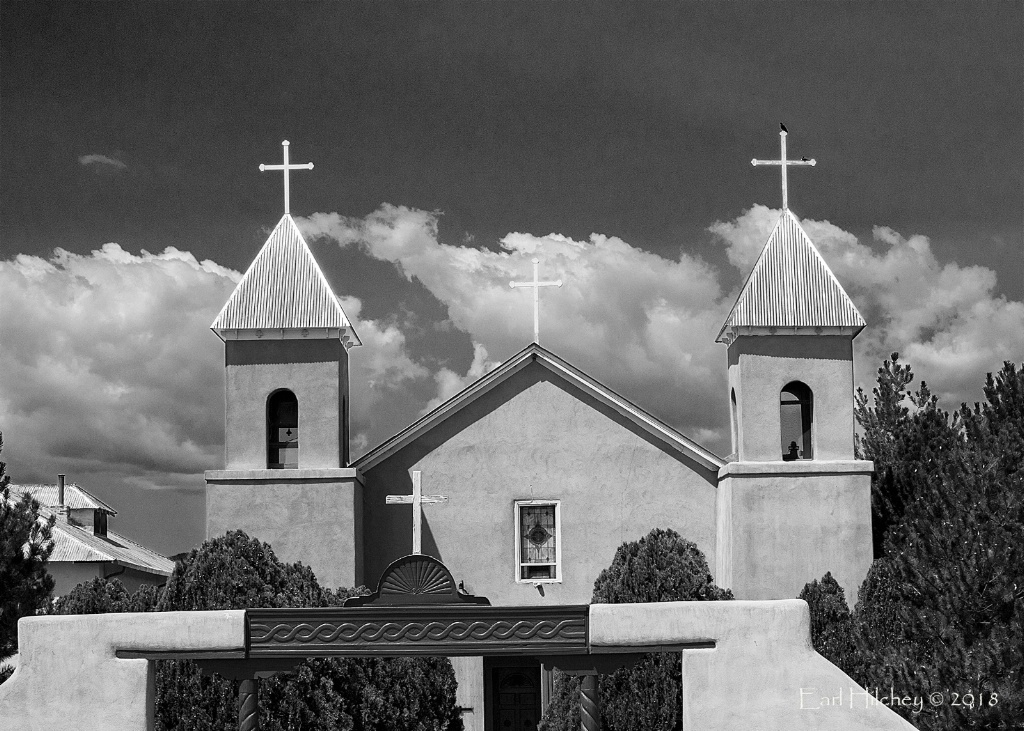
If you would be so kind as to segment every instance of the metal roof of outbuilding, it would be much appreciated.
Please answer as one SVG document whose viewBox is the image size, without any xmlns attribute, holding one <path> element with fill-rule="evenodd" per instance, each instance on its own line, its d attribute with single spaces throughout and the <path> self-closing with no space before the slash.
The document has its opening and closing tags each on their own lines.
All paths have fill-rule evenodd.
<svg viewBox="0 0 1024 731">
<path fill-rule="evenodd" d="M 117 514 L 114 509 L 75 483 L 69 483 L 65 486 L 64 505 L 69 509 L 98 509 L 113 515 Z M 13 493 L 28 493 L 38 501 L 42 507 L 51 512 L 58 506 L 58 486 L 51 484 L 35 484 L 23 485 L 11 484 L 10 486 L 13 498 Z"/>
<path fill-rule="evenodd" d="M 867 324 L 792 212 L 786 209 L 781 216 L 745 283 L 717 338 L 717 342 L 730 342 L 737 332 L 746 329 L 783 329 L 792 331 L 826 329 L 850 331 L 855 337 Z"/>
<path fill-rule="evenodd" d="M 105 535 L 96 536 L 90 527 L 72 524 L 60 516 L 57 503 L 57 485 L 21 485 L 11 484 L 9 497 L 11 501 L 19 499 L 19 495 L 25 493 L 32 495 L 40 504 L 40 519 L 44 520 L 53 515 L 58 516 L 52 531 L 54 547 L 48 560 L 52 563 L 62 562 L 95 563 L 111 562 L 150 573 L 167 576 L 173 572 L 175 562 L 119 534 L 108 530 Z M 93 509 L 116 515 L 114 510 L 74 483 L 65 486 L 65 507 L 69 509 Z"/>
<path fill-rule="evenodd" d="M 222 338 L 225 331 L 286 330 L 310 329 L 339 331 L 350 346 L 360 344 L 350 321 L 290 215 L 285 214 L 273 231 L 211 326 Z"/>
<path fill-rule="evenodd" d="M 166 576 L 170 576 L 174 568 L 174 562 L 167 558 L 118 534 L 108 530 L 105 536 L 94 535 L 88 528 L 73 525 L 58 521 L 53 528 L 54 549 L 49 558 L 49 562 L 112 562 L 150 573 Z"/>
</svg>

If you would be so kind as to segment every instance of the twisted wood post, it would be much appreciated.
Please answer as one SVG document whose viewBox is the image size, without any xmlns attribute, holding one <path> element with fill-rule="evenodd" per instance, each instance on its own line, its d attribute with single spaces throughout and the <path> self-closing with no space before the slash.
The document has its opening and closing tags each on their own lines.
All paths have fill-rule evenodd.
<svg viewBox="0 0 1024 731">
<path fill-rule="evenodd" d="M 259 731 L 258 706 L 258 679 L 253 678 L 240 681 L 238 696 L 239 700 L 238 723 L 239 731 Z"/>
<path fill-rule="evenodd" d="M 580 695 L 580 705 L 581 731 L 600 731 L 601 727 L 600 718 L 600 700 L 597 674 L 584 674 L 582 680 Z"/>
</svg>

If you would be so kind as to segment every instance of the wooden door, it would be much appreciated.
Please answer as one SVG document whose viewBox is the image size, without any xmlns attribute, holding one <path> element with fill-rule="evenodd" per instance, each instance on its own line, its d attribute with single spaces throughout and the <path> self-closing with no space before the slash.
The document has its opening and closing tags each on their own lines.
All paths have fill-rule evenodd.
<svg viewBox="0 0 1024 731">
<path fill-rule="evenodd" d="M 495 700 L 494 731 L 536 731 L 540 716 L 540 667 L 503 667 L 495 668 L 493 685 Z"/>
</svg>

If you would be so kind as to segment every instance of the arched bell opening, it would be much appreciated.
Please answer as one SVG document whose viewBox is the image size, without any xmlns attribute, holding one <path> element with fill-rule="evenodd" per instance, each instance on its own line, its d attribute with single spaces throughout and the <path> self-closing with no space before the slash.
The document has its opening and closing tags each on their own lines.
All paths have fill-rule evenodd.
<svg viewBox="0 0 1024 731">
<path fill-rule="evenodd" d="M 795 381 L 785 385 L 780 394 L 780 423 L 782 460 L 788 461 L 813 459 L 813 395 L 811 389 L 803 382 Z"/>
<path fill-rule="evenodd" d="M 291 390 L 281 389 L 271 393 L 267 403 L 267 469 L 298 469 L 299 449 L 299 415 L 297 398 Z"/>
</svg>

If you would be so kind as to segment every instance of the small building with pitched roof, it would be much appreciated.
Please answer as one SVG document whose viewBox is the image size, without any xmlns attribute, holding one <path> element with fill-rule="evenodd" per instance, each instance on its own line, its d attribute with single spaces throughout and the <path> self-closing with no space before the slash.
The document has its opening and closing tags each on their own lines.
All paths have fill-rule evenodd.
<svg viewBox="0 0 1024 731">
<path fill-rule="evenodd" d="M 39 501 L 41 518 L 56 517 L 52 533 L 54 546 L 46 568 L 55 581 L 54 596 L 68 594 L 75 586 L 96 578 L 119 579 L 130 592 L 145 584 L 162 586 L 173 571 L 174 563 L 166 557 L 108 528 L 108 518 L 118 514 L 113 508 L 75 483 L 63 484 L 64 476 L 60 474 L 58 484 L 10 485 L 9 499 L 15 500 L 25 493 Z"/>
<path fill-rule="evenodd" d="M 866 324 L 794 215 L 785 208 L 717 338 L 726 346 L 733 454 L 720 457 L 535 342 L 355 461 L 348 456 L 349 349 L 361 343 L 290 215 L 283 217 L 211 327 L 225 343 L 226 403 L 225 469 L 206 472 L 208 537 L 238 528 L 271 544 L 280 559 L 310 564 L 324 586 L 372 585 L 389 563 L 414 551 L 413 512 L 422 510 L 420 549 L 448 566 L 466 591 L 505 606 L 588 603 L 595 580 L 622 542 L 636 540 L 655 528 L 672 528 L 703 550 L 717 582 L 743 599 L 794 598 L 805 584 L 830 572 L 853 596 L 871 564 L 870 463 L 854 459 L 853 340 Z M 549 677 L 535 661 L 492 663 L 481 658 L 454 658 L 467 729 L 533 728 L 547 696 Z"/>
</svg>

